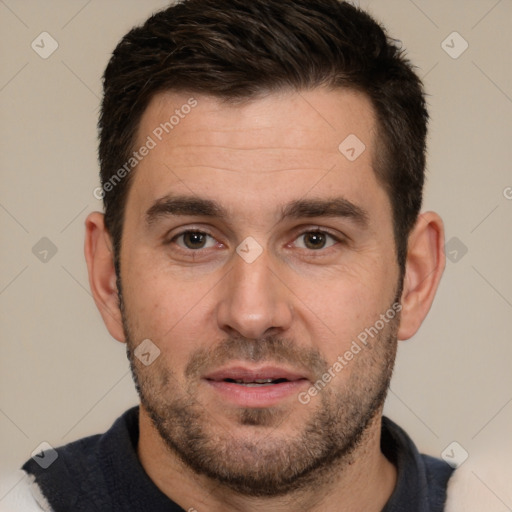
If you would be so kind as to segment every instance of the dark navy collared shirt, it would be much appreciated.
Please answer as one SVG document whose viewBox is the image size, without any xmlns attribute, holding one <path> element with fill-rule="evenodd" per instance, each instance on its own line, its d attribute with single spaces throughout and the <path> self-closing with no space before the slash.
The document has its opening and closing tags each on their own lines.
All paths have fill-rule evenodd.
<svg viewBox="0 0 512 512">
<path fill-rule="evenodd" d="M 123 414 L 106 433 L 85 438 L 57 448 L 58 458 L 45 470 L 31 458 L 22 468 L 33 477 L 54 512 L 118 512 L 123 511 L 146 512 L 185 512 L 182 508 L 173 502 L 159 490 L 146 473 L 137 457 L 137 446 L 139 434 L 138 407 L 134 407 Z M 383 417 L 381 447 L 384 454 L 397 468 L 397 483 L 394 491 L 382 512 L 443 512 L 446 497 L 446 488 L 453 469 L 442 460 L 420 454 L 407 434 L 388 418 Z"/>
</svg>

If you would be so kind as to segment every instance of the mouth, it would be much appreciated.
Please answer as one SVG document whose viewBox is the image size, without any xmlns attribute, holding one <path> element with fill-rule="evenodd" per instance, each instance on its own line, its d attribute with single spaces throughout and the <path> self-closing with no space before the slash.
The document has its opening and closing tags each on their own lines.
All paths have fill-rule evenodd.
<svg viewBox="0 0 512 512">
<path fill-rule="evenodd" d="M 235 383 L 240 385 L 255 386 L 265 386 L 274 385 L 286 382 L 295 382 L 301 380 L 307 380 L 306 375 L 283 368 L 270 366 L 257 368 L 250 368 L 242 366 L 234 366 L 217 370 L 211 373 L 207 374 L 204 378 L 209 381 Z"/>
<path fill-rule="evenodd" d="M 256 379 L 253 381 L 236 380 L 228 378 L 225 379 L 223 379 L 223 382 L 233 383 L 249 387 L 266 386 L 272 385 L 279 384 L 283 382 L 289 382 L 286 378 L 272 379 Z"/>
<path fill-rule="evenodd" d="M 309 382 L 306 375 L 283 368 L 270 366 L 257 368 L 252 368 L 241 366 L 220 369 L 206 375 L 202 378 L 216 394 L 221 398 L 242 407 L 267 407 L 277 404 L 289 396 L 301 391 Z"/>
</svg>

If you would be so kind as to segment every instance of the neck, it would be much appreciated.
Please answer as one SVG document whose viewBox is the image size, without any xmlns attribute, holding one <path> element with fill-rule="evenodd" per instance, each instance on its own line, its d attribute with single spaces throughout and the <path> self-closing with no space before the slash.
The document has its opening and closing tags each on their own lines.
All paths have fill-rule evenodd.
<svg viewBox="0 0 512 512">
<path fill-rule="evenodd" d="M 300 503 L 301 507 L 311 512 L 349 510 L 355 512 L 380 512 L 391 495 L 396 483 L 396 469 L 380 451 L 381 410 L 370 423 L 360 444 L 349 456 L 322 471 L 315 484 L 289 495 L 269 498 L 254 498 L 240 495 L 207 477 L 194 472 L 179 459 L 167 446 L 160 436 L 143 407 L 141 405 L 139 420 L 140 435 L 138 446 L 138 456 L 147 474 L 158 488 L 173 501 L 187 511 L 206 510 L 213 512 L 237 511 L 244 512 L 282 512 L 296 510 L 296 504 Z"/>
</svg>

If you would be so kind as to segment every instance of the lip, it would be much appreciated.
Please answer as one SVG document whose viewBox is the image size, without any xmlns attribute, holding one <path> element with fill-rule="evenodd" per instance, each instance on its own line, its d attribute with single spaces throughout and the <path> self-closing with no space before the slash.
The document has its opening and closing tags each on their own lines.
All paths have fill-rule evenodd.
<svg viewBox="0 0 512 512">
<path fill-rule="evenodd" d="M 296 395 L 310 383 L 306 376 L 295 371 L 273 366 L 254 367 L 240 366 L 232 366 L 216 370 L 202 377 L 206 384 L 223 399 L 239 407 L 248 407 L 261 408 L 273 406 L 278 404 L 291 395 Z M 226 382 L 224 379 L 241 380 L 247 383 L 257 380 L 270 379 L 274 380 L 285 379 L 285 381 L 274 384 L 250 387 L 236 382 Z"/>
<path fill-rule="evenodd" d="M 271 379 L 275 380 L 280 379 L 285 379 L 289 381 L 294 381 L 306 378 L 306 376 L 302 374 L 276 366 L 266 366 L 250 368 L 246 366 L 232 366 L 219 369 L 206 375 L 204 378 L 213 381 L 222 381 L 226 379 L 243 380 L 247 382 L 251 382 L 255 380 L 266 379 Z"/>
</svg>

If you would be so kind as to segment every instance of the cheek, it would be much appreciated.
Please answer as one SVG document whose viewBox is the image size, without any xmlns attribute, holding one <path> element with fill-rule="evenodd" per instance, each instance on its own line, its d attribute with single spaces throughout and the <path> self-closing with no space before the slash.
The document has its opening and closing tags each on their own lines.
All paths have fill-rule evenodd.
<svg viewBox="0 0 512 512">
<path fill-rule="evenodd" d="M 371 264 L 334 269 L 332 273 L 319 279 L 311 279 L 295 275 L 295 282 L 290 288 L 300 291 L 297 307 L 303 312 L 304 320 L 312 336 L 312 342 L 328 361 L 335 360 L 338 355 L 344 352 L 359 335 L 374 324 L 391 307 L 398 278 L 397 269 L 388 267 L 375 259 Z"/>
<path fill-rule="evenodd" d="M 213 336 L 216 332 L 212 312 L 216 286 L 223 286 L 215 275 L 197 275 L 184 279 L 183 272 L 171 270 L 168 265 L 154 257 L 150 258 L 141 254 L 137 259 L 133 254 L 122 263 L 123 294 L 127 320 L 133 342 L 137 344 L 144 339 L 149 338 L 158 346 L 167 362 L 166 366 L 179 372 L 189 362 L 190 354 L 204 347 L 204 339 L 210 345 L 215 343 Z"/>
</svg>

